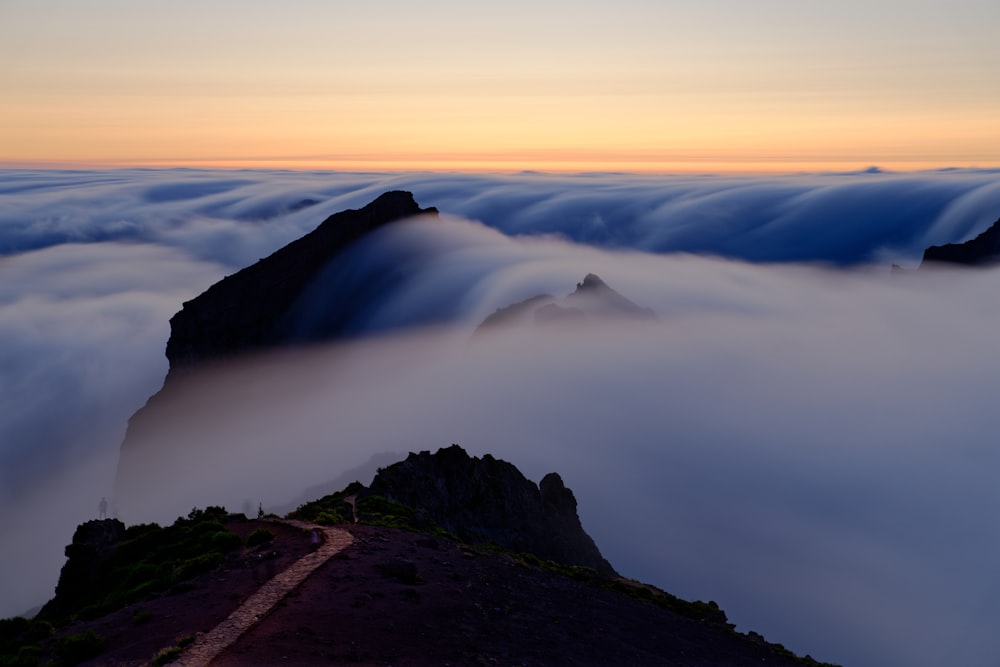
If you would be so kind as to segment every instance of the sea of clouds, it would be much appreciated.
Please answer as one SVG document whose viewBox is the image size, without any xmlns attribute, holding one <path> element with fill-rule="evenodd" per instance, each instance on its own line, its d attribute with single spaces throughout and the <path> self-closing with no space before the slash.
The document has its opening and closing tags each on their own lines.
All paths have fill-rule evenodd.
<svg viewBox="0 0 1000 667">
<path fill-rule="evenodd" d="M 737 625 L 822 659 L 857 665 L 987 664 L 1000 656 L 997 560 L 1000 540 L 991 526 L 1000 498 L 991 474 L 1000 462 L 993 426 L 1000 367 L 995 354 L 1000 272 L 939 271 L 889 275 L 891 263 L 914 267 L 927 245 L 967 240 L 1000 218 L 1000 173 L 984 171 L 735 176 L 353 174 L 249 171 L 131 170 L 102 172 L 6 171 L 0 181 L 0 485 L 0 616 L 22 612 L 50 597 L 74 525 L 95 516 L 99 498 L 112 495 L 117 455 L 128 417 L 162 384 L 170 316 L 209 285 L 307 232 L 334 211 L 362 206 L 387 189 L 406 189 L 443 216 L 394 226 L 365 238 L 329 272 L 371 285 L 388 273 L 396 278 L 360 307 L 357 342 L 249 360 L 197 378 L 179 411 L 204 410 L 195 436 L 177 419 L 162 426 L 163 443 L 185 442 L 152 468 L 148 498 L 116 506 L 125 521 L 167 520 L 197 505 L 280 507 L 379 454 L 461 444 L 474 454 L 492 453 L 515 463 L 533 480 L 555 469 L 575 492 L 585 526 L 617 570 L 686 597 L 717 600 Z M 567 295 L 587 273 L 596 273 L 621 294 L 657 312 L 659 320 L 472 337 L 473 328 L 495 309 L 539 293 Z M 342 295 L 320 280 L 297 307 L 305 328 Z"/>
</svg>

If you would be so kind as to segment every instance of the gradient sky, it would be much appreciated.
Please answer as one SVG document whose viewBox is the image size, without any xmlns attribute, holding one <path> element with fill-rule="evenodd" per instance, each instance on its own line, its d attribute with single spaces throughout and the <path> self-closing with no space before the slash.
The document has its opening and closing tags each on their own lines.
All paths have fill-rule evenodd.
<svg viewBox="0 0 1000 667">
<path fill-rule="evenodd" d="M 469 3 L 449 0 L 338 2 L 315 0 L 258 1 L 0 0 L 0 165 L 262 166 L 344 168 L 723 170 L 858 168 L 872 164 L 899 169 L 952 166 L 1000 166 L 1000 45 L 995 36 L 1000 14 L 998 0 L 845 0 L 821 3 L 796 0 L 638 0 Z"/>
</svg>

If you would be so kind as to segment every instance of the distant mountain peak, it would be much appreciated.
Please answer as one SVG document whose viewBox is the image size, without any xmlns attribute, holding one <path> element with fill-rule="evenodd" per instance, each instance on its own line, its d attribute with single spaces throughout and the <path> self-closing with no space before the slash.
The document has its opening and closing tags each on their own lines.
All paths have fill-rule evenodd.
<svg viewBox="0 0 1000 667">
<path fill-rule="evenodd" d="M 642 319 L 653 319 L 657 317 L 653 310 L 638 305 L 612 288 L 596 274 L 588 273 L 572 293 L 561 299 L 545 294 L 540 294 L 499 309 L 483 320 L 476 332 L 514 324 L 529 324 L 542 325 L 562 323 L 572 324 L 611 318 Z"/>
</svg>

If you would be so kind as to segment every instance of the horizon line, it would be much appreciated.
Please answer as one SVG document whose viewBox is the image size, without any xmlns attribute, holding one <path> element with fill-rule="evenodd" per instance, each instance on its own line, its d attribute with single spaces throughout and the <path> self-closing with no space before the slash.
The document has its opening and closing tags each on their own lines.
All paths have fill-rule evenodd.
<svg viewBox="0 0 1000 667">
<path fill-rule="evenodd" d="M 863 160 L 727 159 L 645 160 L 633 159 L 611 160 L 544 160 L 470 159 L 420 160 L 415 159 L 245 158 L 148 159 L 137 160 L 66 159 L 8 160 L 0 158 L 0 170 L 39 170 L 110 171 L 136 169 L 161 170 L 180 169 L 230 171 L 261 171 L 371 173 L 467 173 L 508 175 L 531 173 L 559 175 L 584 174 L 616 174 L 641 176 L 713 174 L 730 175 L 764 175 L 846 173 L 894 174 L 959 171 L 990 171 L 1000 169 L 1000 164 L 961 164 L 924 160 Z"/>
</svg>

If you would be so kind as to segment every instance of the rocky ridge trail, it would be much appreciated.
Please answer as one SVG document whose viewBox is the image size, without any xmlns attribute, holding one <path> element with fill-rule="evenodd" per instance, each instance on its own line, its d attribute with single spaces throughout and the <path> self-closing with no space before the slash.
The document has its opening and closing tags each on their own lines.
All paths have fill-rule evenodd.
<svg viewBox="0 0 1000 667">
<path fill-rule="evenodd" d="M 290 520 L 284 522 L 302 529 L 322 531 L 324 538 L 315 551 L 304 556 L 268 581 L 225 620 L 209 632 L 198 636 L 179 658 L 171 663 L 180 667 L 202 667 L 210 663 L 264 617 L 291 591 L 298 586 L 320 566 L 353 543 L 354 539 L 350 533 L 340 529 L 319 526 L 299 521 Z"/>
</svg>

